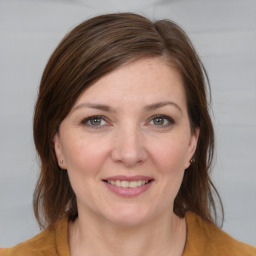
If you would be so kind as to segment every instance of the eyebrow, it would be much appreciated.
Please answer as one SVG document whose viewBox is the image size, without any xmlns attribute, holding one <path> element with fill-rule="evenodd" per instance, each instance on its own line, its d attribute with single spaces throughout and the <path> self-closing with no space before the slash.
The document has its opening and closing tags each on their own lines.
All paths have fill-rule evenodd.
<svg viewBox="0 0 256 256">
<path fill-rule="evenodd" d="M 104 111 L 105 112 L 116 112 L 114 109 L 109 106 L 103 104 L 87 103 L 82 103 L 73 108 L 73 112 L 74 111 L 81 108 L 86 107 L 95 109 Z M 173 102 L 169 101 L 165 101 L 163 102 L 159 102 L 148 105 L 144 107 L 144 110 L 148 112 L 148 111 L 152 111 L 165 106 L 170 105 L 176 107 L 181 113 L 181 114 L 183 113 L 181 107 L 177 104 Z"/>
<path fill-rule="evenodd" d="M 175 107 L 182 113 L 183 113 L 181 107 L 177 104 L 173 102 L 169 101 L 163 101 L 165 102 L 160 102 L 145 106 L 144 108 L 146 111 L 150 111 L 163 107 L 167 105 L 171 105 Z"/>
<path fill-rule="evenodd" d="M 113 109 L 110 107 L 106 105 L 101 104 L 87 103 L 82 103 L 80 104 L 75 107 L 74 107 L 73 111 L 74 111 L 81 108 L 86 107 L 95 109 L 104 111 L 105 112 L 115 112 L 114 109 Z"/>
</svg>

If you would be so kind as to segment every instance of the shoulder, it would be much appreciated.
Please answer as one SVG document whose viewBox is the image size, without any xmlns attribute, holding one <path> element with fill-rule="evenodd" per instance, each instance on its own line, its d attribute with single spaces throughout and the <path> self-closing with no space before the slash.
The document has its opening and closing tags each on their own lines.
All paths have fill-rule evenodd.
<svg viewBox="0 0 256 256">
<path fill-rule="evenodd" d="M 51 253 L 54 249 L 54 229 L 49 227 L 37 235 L 30 239 L 21 243 L 20 243 L 13 247 L 9 248 L 5 248 L 0 250 L 0 256 L 13 256 L 26 255 L 30 256 L 35 255 L 42 255 L 46 253 Z"/>
<path fill-rule="evenodd" d="M 4 248 L 0 249 L 0 256 L 39 256 L 48 255 L 55 256 L 59 255 L 59 250 L 65 251 L 61 255 L 66 256 L 68 252 L 67 232 L 68 228 L 68 219 L 65 217 L 54 224 L 54 225 L 50 226 L 37 235 L 30 239 L 21 243 L 20 243 L 13 247 L 9 248 Z"/>
<path fill-rule="evenodd" d="M 256 248 L 241 242 L 235 239 L 220 229 L 214 224 L 210 222 L 204 220 L 200 217 L 192 212 L 188 212 L 186 215 L 187 229 L 188 234 L 187 237 L 187 242 L 184 256 L 193 255 L 214 255 L 223 256 L 221 255 L 238 256 L 242 255 L 245 256 L 256 256 Z"/>
</svg>

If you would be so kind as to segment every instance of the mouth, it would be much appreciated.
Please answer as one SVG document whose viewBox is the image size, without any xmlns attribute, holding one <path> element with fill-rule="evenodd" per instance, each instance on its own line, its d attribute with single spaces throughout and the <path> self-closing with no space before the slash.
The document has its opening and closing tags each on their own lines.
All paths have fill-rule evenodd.
<svg viewBox="0 0 256 256">
<path fill-rule="evenodd" d="M 126 188 L 136 188 L 147 184 L 151 182 L 152 182 L 152 178 L 151 180 L 135 180 L 131 181 L 125 180 L 102 180 L 105 182 L 109 184 L 113 185 L 117 187 Z"/>
<path fill-rule="evenodd" d="M 106 184 L 106 187 L 111 191 L 120 196 L 125 197 L 134 197 L 144 193 L 145 192 L 150 189 L 151 186 L 154 180 L 152 177 L 142 176 L 125 176 L 119 175 L 121 176 L 114 176 L 106 178 L 105 177 L 102 181 Z"/>
</svg>

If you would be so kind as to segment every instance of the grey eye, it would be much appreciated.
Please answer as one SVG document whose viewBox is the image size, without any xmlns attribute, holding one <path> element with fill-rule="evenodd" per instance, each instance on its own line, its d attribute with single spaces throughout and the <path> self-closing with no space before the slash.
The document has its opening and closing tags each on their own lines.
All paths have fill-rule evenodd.
<svg viewBox="0 0 256 256">
<path fill-rule="evenodd" d="M 169 116 L 165 115 L 156 115 L 152 117 L 149 123 L 149 124 L 160 127 L 167 127 L 175 123 L 174 119 Z"/>
<path fill-rule="evenodd" d="M 156 125 L 164 125 L 166 121 L 166 119 L 160 117 L 156 117 L 158 118 L 153 119 L 153 123 Z"/>
<path fill-rule="evenodd" d="M 106 121 L 105 121 L 104 117 L 100 116 L 91 116 L 83 120 L 82 121 L 81 123 L 86 126 L 89 127 L 93 127 L 91 128 L 95 127 L 93 128 L 104 126 L 102 125 L 106 125 Z"/>
<path fill-rule="evenodd" d="M 93 126 L 96 126 L 101 125 L 102 121 L 102 118 L 100 117 L 93 117 L 93 118 L 89 120 L 89 124 Z"/>
</svg>

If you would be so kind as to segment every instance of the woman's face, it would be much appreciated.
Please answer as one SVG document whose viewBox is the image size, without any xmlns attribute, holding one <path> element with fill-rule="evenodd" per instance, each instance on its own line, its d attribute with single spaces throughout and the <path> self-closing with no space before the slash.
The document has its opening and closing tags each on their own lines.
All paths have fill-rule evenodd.
<svg viewBox="0 0 256 256">
<path fill-rule="evenodd" d="M 177 70 L 168 66 L 162 57 L 137 60 L 123 66 L 102 78 L 82 93 L 67 116 L 62 122 L 59 130 L 54 139 L 55 150 L 58 160 L 64 160 L 59 164 L 62 169 L 67 169 L 71 184 L 77 198 L 79 215 L 91 216 L 101 221 L 106 221 L 121 225 L 136 225 L 140 223 L 145 223 L 157 217 L 162 218 L 165 214 L 169 215 L 173 208 L 173 203 L 182 182 L 184 171 L 188 166 L 195 150 L 199 131 L 191 133 L 184 90 L 181 77 Z"/>
</svg>

